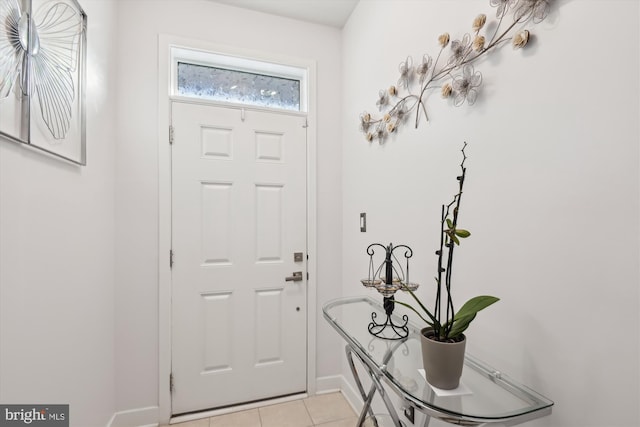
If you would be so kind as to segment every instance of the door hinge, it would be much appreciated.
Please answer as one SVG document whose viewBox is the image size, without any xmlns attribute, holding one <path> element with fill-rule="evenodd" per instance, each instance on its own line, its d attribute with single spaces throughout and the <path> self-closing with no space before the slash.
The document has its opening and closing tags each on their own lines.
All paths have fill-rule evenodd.
<svg viewBox="0 0 640 427">
<path fill-rule="evenodd" d="M 174 128 L 171 124 L 169 127 L 169 143 L 172 144 L 173 144 L 174 140 Z"/>
<path fill-rule="evenodd" d="M 309 274 L 307 271 L 306 276 L 307 282 L 309 279 Z"/>
<path fill-rule="evenodd" d="M 174 263 L 174 254 L 172 250 L 170 250 L 169 256 L 169 260 L 170 268 L 172 268 Z"/>
<path fill-rule="evenodd" d="M 169 385 L 170 387 L 170 392 L 173 392 L 174 390 L 174 377 L 172 373 L 170 373 Z"/>
</svg>

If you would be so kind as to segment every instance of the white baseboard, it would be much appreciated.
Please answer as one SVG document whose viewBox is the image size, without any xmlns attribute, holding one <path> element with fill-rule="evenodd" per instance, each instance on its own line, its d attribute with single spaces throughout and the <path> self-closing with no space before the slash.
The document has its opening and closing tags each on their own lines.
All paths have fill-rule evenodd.
<svg viewBox="0 0 640 427">
<path fill-rule="evenodd" d="M 106 427 L 158 427 L 159 409 L 156 405 L 152 407 L 147 407 L 123 411 L 115 413 Z"/>
<path fill-rule="evenodd" d="M 325 394 L 340 391 L 342 386 L 342 382 L 344 381 L 344 377 L 341 375 L 335 375 L 331 376 L 320 377 L 316 378 L 316 394 Z"/>
<path fill-rule="evenodd" d="M 346 379 L 344 376 L 340 375 L 341 382 L 340 389 L 342 393 L 347 401 L 351 406 L 356 413 L 360 413 L 363 407 L 364 403 L 360 394 Z"/>
</svg>

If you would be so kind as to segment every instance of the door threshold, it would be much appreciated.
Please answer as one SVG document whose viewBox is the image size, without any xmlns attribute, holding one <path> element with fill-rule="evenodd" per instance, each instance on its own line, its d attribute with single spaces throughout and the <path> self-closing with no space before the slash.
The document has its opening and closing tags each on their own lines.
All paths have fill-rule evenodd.
<svg viewBox="0 0 640 427">
<path fill-rule="evenodd" d="M 273 405 L 307 398 L 309 394 L 305 393 L 300 393 L 262 400 L 225 407 L 195 412 L 173 416 L 171 418 L 169 424 L 173 424 L 185 422 L 222 415 Z"/>
</svg>

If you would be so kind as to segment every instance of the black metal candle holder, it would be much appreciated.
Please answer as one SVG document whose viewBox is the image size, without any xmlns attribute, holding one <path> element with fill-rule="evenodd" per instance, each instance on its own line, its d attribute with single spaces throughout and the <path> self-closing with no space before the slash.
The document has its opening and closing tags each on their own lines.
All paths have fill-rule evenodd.
<svg viewBox="0 0 640 427">
<path fill-rule="evenodd" d="M 395 291 L 400 290 L 411 289 L 412 291 L 418 288 L 418 284 L 409 282 L 409 259 L 413 254 L 412 249 L 405 245 L 394 246 L 391 242 L 388 246 L 377 243 L 367 246 L 367 253 L 370 258 L 368 279 L 360 280 L 365 287 L 374 288 L 383 295 L 383 305 L 386 317 L 382 323 L 377 322 L 377 313 L 373 312 L 368 327 L 369 332 L 376 337 L 389 340 L 398 340 L 408 337 L 408 315 L 402 315 L 400 324 L 395 322 L 392 315 L 395 307 Z M 385 252 L 385 259 L 376 269 L 374 265 L 375 247 L 381 247 Z M 399 248 L 405 248 L 406 267 L 404 271 L 394 253 Z"/>
</svg>

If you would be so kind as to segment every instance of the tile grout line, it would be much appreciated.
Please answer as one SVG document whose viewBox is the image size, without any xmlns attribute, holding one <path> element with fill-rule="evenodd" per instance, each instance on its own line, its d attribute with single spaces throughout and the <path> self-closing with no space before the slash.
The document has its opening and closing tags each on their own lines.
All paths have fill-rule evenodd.
<svg viewBox="0 0 640 427">
<path fill-rule="evenodd" d="M 260 408 L 257 408 L 259 421 L 260 423 L 260 427 L 264 426 L 263 425 L 262 417 Z"/>
<path fill-rule="evenodd" d="M 314 419 L 313 419 L 309 410 L 307 406 L 307 400 L 306 398 L 301 400 L 304 406 L 305 410 L 311 421 L 311 427 L 315 427 L 316 425 Z"/>
</svg>

